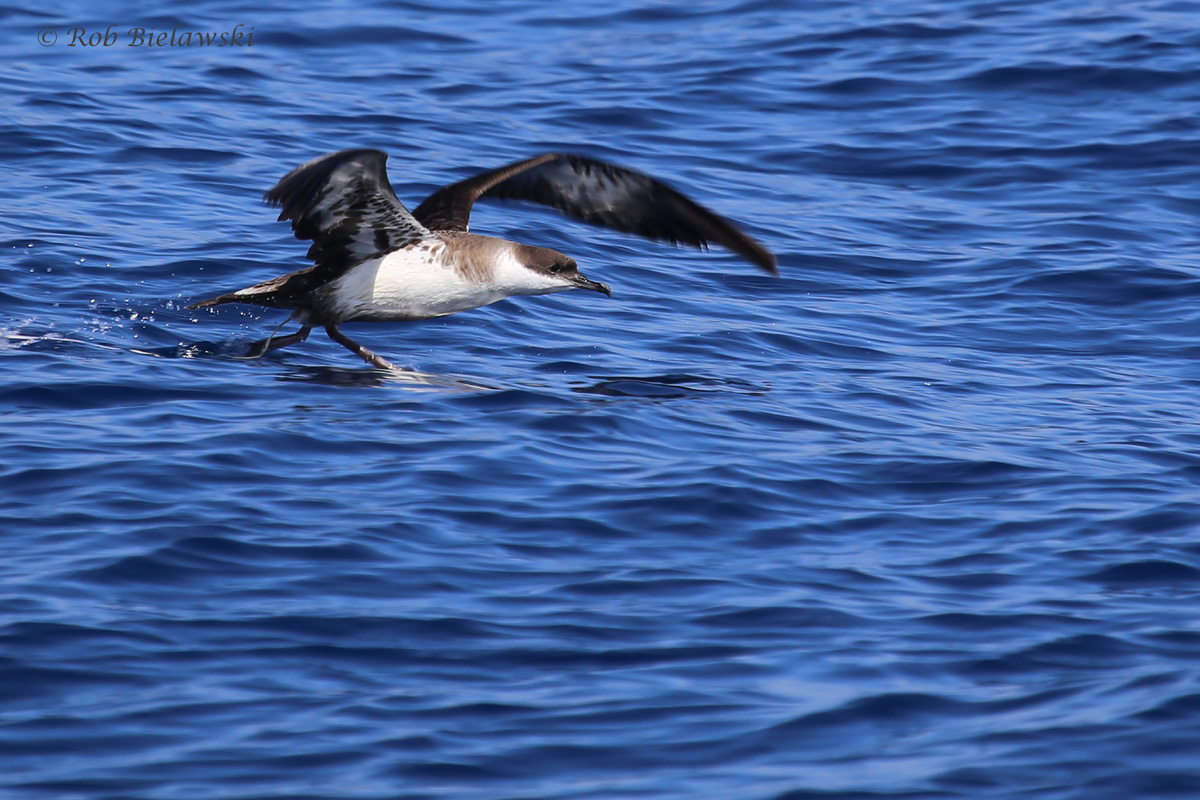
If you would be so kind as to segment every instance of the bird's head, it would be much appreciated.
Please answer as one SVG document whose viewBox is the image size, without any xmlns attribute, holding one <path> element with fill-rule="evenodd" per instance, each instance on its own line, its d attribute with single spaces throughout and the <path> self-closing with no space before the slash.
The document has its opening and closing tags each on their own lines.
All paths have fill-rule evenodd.
<svg viewBox="0 0 1200 800">
<path fill-rule="evenodd" d="M 589 289 L 611 296 L 611 288 L 606 284 L 590 280 L 579 272 L 575 260 L 557 251 L 547 248 L 523 245 L 516 245 L 516 258 L 527 273 L 524 277 L 531 284 L 529 294 L 540 294 L 551 293 L 573 289 Z"/>
</svg>

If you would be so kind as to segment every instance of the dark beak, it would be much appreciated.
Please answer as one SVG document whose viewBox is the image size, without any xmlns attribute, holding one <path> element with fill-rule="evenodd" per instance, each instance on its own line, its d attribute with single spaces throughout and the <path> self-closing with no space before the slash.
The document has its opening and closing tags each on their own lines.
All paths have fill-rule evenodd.
<svg viewBox="0 0 1200 800">
<path fill-rule="evenodd" d="M 611 298 L 611 290 L 609 286 L 603 283 L 592 281 L 581 274 L 578 274 L 570 279 L 576 288 L 587 289 L 603 293 Z"/>
</svg>

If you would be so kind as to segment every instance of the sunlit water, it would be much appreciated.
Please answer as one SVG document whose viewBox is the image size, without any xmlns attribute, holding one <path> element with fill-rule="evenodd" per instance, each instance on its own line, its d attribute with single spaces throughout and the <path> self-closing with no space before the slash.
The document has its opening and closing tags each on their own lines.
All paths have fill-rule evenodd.
<svg viewBox="0 0 1200 800">
<path fill-rule="evenodd" d="M 205 0 L 177 18 L 122 4 L 63 3 L 0 11 L 4 278 L 0 288 L 0 793 L 6 798 L 276 798 L 664 798 L 1183 798 L 1200 796 L 1200 245 L 1200 3 L 634 3 L 242 4 Z M 260 197 L 289 168 L 324 152 L 361 145 L 389 150 L 391 183 L 410 207 L 441 183 L 551 148 L 583 152 L 648 171 L 735 219 L 781 256 L 777 281 L 722 251 L 679 250 L 572 223 L 534 207 L 479 207 L 473 229 L 563 250 L 615 291 L 521 299 L 427 323 L 346 326 L 348 334 L 415 372 L 401 377 L 374 371 L 322 335 L 255 361 L 237 358 L 284 315 L 238 305 L 191 313 L 184 304 L 304 266 L 304 250 Z M 224 30 L 253 26 L 253 47 L 129 48 L 128 28 Z M 67 47 L 68 28 L 122 31 L 113 47 Z"/>
</svg>

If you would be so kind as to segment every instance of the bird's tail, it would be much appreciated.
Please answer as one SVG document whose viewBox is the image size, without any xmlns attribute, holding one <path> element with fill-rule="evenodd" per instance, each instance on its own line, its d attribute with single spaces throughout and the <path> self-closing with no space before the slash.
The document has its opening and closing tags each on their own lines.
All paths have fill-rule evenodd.
<svg viewBox="0 0 1200 800">
<path fill-rule="evenodd" d="M 275 291 L 252 291 L 258 287 L 250 287 L 210 298 L 186 306 L 187 309 L 200 309 L 228 303 L 244 303 L 276 308 L 291 308 L 291 304 L 284 305 Z"/>
<path fill-rule="evenodd" d="M 299 301 L 310 287 L 309 273 L 314 268 L 310 268 L 279 277 L 245 288 L 217 296 L 186 306 L 189 309 L 205 308 L 227 303 L 245 303 L 274 308 L 294 309 L 301 304 Z"/>
<path fill-rule="evenodd" d="M 197 309 L 209 307 L 232 302 L 240 302 L 239 293 L 233 292 L 203 300 L 186 306 L 185 309 Z"/>
</svg>

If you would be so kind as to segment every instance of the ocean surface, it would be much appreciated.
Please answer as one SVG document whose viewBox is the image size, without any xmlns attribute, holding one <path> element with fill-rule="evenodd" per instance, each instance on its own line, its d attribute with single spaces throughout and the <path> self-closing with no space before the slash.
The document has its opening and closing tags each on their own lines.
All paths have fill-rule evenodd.
<svg viewBox="0 0 1200 800">
<path fill-rule="evenodd" d="M 195 2 L 179 13 L 73 0 L 0 8 L 0 251 L 0 796 L 6 800 L 584 800 L 1137 799 L 1200 798 L 1200 2 L 703 0 L 699 2 Z M 242 305 L 190 312 L 185 304 L 306 266 L 305 249 L 261 197 L 292 166 L 348 146 L 387 149 L 391 182 L 410 209 L 438 185 L 545 150 L 572 150 L 646 171 L 735 220 L 780 256 L 778 280 L 724 251 L 679 249 L 580 224 L 533 205 L 480 205 L 472 230 L 563 250 L 615 291 L 521 298 L 425 323 L 347 324 L 345 333 L 412 371 L 377 372 L 322 335 L 254 361 L 240 357 L 286 314 Z M 152 34 L 230 33 L 228 46 L 149 44 Z"/>
</svg>

